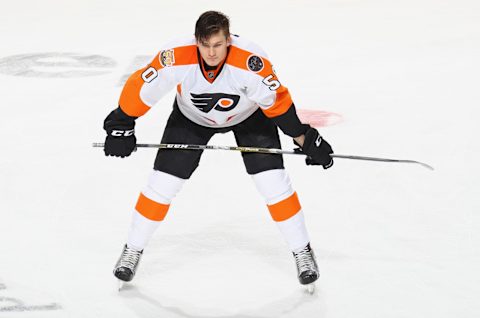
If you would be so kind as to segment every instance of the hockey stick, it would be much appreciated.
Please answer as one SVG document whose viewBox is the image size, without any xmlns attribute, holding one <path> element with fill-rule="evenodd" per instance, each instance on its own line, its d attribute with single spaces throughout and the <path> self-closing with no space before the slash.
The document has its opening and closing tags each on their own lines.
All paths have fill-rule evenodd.
<svg viewBox="0 0 480 318">
<path fill-rule="evenodd" d="M 301 151 L 270 148 L 243 147 L 229 146 L 203 145 L 181 144 L 136 144 L 136 148 L 149 148 L 166 149 L 189 150 L 223 150 L 258 153 L 277 154 L 305 155 Z M 412 160 L 391 159 L 385 158 L 371 157 L 351 155 L 330 154 L 332 158 L 349 159 L 357 160 L 374 161 L 385 162 L 408 163 L 418 164 L 430 170 L 434 170 L 434 168 L 428 164 Z M 104 143 L 93 143 L 93 147 L 104 147 Z"/>
</svg>

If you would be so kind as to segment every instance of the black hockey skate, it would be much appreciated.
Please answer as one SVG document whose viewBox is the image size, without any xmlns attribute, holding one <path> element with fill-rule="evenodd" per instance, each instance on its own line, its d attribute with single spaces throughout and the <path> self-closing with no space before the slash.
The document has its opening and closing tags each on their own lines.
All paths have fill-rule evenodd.
<svg viewBox="0 0 480 318">
<path fill-rule="evenodd" d="M 314 293 L 314 282 L 319 278 L 319 273 L 314 253 L 310 246 L 309 242 L 301 251 L 297 252 L 293 252 L 297 268 L 298 278 L 301 285 L 306 285 L 309 293 Z"/>
<path fill-rule="evenodd" d="M 116 264 L 113 272 L 114 276 L 118 278 L 120 282 L 119 289 L 123 286 L 123 282 L 128 282 L 132 280 L 134 276 L 143 252 L 144 251 L 139 251 L 132 249 L 125 245 L 119 258 Z"/>
</svg>

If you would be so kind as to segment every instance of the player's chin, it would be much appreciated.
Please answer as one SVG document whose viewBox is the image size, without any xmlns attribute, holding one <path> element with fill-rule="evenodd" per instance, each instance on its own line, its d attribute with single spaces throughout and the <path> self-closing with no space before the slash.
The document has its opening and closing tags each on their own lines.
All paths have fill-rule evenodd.
<svg viewBox="0 0 480 318">
<path fill-rule="evenodd" d="M 217 59 L 207 59 L 206 63 L 208 64 L 206 65 L 213 67 L 218 66 L 219 62 Z"/>
</svg>

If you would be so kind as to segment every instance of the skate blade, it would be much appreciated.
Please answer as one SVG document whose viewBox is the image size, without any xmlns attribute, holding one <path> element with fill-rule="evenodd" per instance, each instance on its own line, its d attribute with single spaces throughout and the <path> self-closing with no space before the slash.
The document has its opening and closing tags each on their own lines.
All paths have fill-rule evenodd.
<svg viewBox="0 0 480 318">
<path fill-rule="evenodd" d="M 306 291 L 311 295 L 313 295 L 315 292 L 315 284 L 313 283 L 306 285 Z"/>
<path fill-rule="evenodd" d="M 118 284 L 117 289 L 118 287 L 118 292 L 120 292 L 124 286 L 125 282 L 121 280 L 118 280 Z"/>
</svg>

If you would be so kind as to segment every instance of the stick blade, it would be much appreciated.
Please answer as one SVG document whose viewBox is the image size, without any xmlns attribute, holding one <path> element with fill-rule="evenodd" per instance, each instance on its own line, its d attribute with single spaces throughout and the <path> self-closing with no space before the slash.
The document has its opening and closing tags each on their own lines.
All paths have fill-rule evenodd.
<svg viewBox="0 0 480 318">
<path fill-rule="evenodd" d="M 331 157 L 334 158 L 348 159 L 361 160 L 369 161 L 386 162 L 405 163 L 409 163 L 421 165 L 421 166 L 430 170 L 434 170 L 435 169 L 431 166 L 425 163 L 417 161 L 411 160 L 392 159 L 386 158 L 370 157 L 353 155 L 349 155 L 331 154 Z"/>
</svg>

